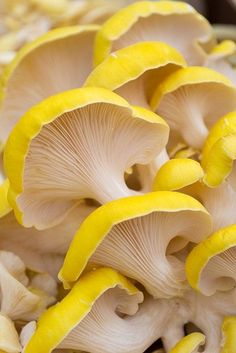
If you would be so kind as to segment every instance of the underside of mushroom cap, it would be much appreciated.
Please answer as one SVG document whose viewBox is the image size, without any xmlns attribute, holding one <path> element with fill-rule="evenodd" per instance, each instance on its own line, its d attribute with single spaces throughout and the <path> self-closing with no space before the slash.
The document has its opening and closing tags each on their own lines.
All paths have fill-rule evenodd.
<svg viewBox="0 0 236 353">
<path fill-rule="evenodd" d="M 151 100 L 151 105 L 152 109 L 162 116 L 167 122 L 171 129 L 170 140 L 174 133 L 178 133 L 186 142 L 188 145 L 197 149 L 201 149 L 209 132 L 209 130 L 219 118 L 232 111 L 235 110 L 236 90 L 230 81 L 224 76 L 206 67 L 189 67 L 180 69 L 171 75 L 158 86 Z"/>
<path fill-rule="evenodd" d="M 209 43 L 210 49 L 214 42 L 212 29 L 208 22 L 189 5 L 183 2 L 163 1 L 159 2 L 141 1 L 120 10 L 107 21 L 101 28 L 97 35 L 95 45 L 95 57 L 94 61 L 96 66 L 102 62 L 110 53 L 119 49 L 135 43 L 139 41 L 147 41 L 152 40 L 165 42 L 174 47 L 183 55 L 189 64 L 194 65 L 200 65 L 204 56 L 203 51 L 198 42 Z M 185 30 L 188 26 L 188 31 Z"/>
<path fill-rule="evenodd" d="M 19 340 L 18 334 L 15 327 L 14 328 L 14 324 L 8 317 L 1 313 L 0 316 L 0 333 L 1 331 L 0 340 L 0 352 L 5 353 L 17 353 L 21 352 L 21 346 Z"/>
<path fill-rule="evenodd" d="M 205 295 L 212 295 L 218 290 L 222 291 L 232 289 L 235 285 L 235 266 L 236 252 L 235 248 L 236 242 L 236 225 L 232 225 L 221 229 L 214 233 L 209 237 L 197 245 L 189 254 L 186 261 L 186 272 L 187 278 L 191 286 Z"/>
<path fill-rule="evenodd" d="M 183 265 L 178 259 L 170 255 L 165 256 L 168 245 L 172 240 L 172 248 L 176 248 L 173 242 L 177 239 L 177 246 L 179 246 L 179 236 L 187 241 L 198 242 L 208 234 L 211 229 L 211 220 L 205 209 L 195 199 L 183 194 L 172 192 L 158 192 L 136 196 L 113 201 L 99 208 L 86 219 L 78 230 L 67 253 L 64 263 L 58 278 L 63 281 L 65 287 L 70 286 L 80 275 L 89 261 L 94 265 L 111 266 L 122 272 L 126 275 L 139 281 L 156 297 L 167 297 L 180 294 L 184 289 L 185 276 L 182 271 Z M 198 225 L 197 229 L 194 224 Z"/>
<path fill-rule="evenodd" d="M 98 66 L 94 69 L 88 77 L 85 83 L 85 86 L 94 86 L 106 88 L 114 91 L 126 99 L 132 104 L 147 107 L 153 91 L 167 76 L 186 64 L 183 58 L 175 49 L 164 43 L 160 42 L 140 42 L 117 51 L 111 54 Z"/>
<path fill-rule="evenodd" d="M 93 341 L 93 334 L 96 335 L 96 331 L 92 332 L 92 326 L 86 327 L 86 320 L 93 315 L 93 309 L 97 303 L 108 290 L 116 290 L 118 286 L 118 296 L 115 302 L 103 301 L 103 311 L 106 316 L 106 309 L 108 314 L 106 319 L 109 320 L 109 313 L 113 312 L 110 318 L 110 325 L 115 318 L 120 319 L 116 312 L 132 315 L 138 310 L 138 304 L 143 301 L 143 294 L 124 277 L 111 269 L 105 268 L 101 268 L 94 271 L 90 272 L 83 276 L 74 286 L 67 296 L 60 302 L 43 314 L 38 323 L 36 331 L 29 341 L 24 350 L 25 353 L 49 353 L 66 339 L 67 335 L 73 334 L 73 330 L 76 326 L 81 324 L 81 332 L 83 332 L 83 324 L 85 325 L 84 340 L 86 346 L 86 339 Z M 106 338 L 103 342 L 104 348 L 106 345 Z M 106 327 L 109 322 L 105 321 L 104 324 Z M 91 330 L 87 336 L 86 333 L 88 329 Z M 100 341 L 104 338 L 100 335 Z M 107 338 L 113 340 L 111 336 Z M 96 323 L 96 317 L 93 322 Z M 68 346 L 70 339 L 68 339 Z"/>
<path fill-rule="evenodd" d="M 0 95 L 0 119 L 1 123 L 0 134 L 0 141 L 5 143 L 10 132 L 22 115 L 31 107 L 50 96 L 57 93 L 82 86 L 87 76 L 90 72 L 92 68 L 92 51 L 94 38 L 99 26 L 93 25 L 87 26 L 79 26 L 58 28 L 51 31 L 22 48 L 18 53 L 15 58 L 6 68 L 2 76 L 0 83 L 1 92 Z"/>
<path fill-rule="evenodd" d="M 32 108 L 19 122 L 11 133 L 7 143 L 4 156 L 6 173 L 10 181 L 9 199 L 14 208 L 18 221 L 28 227 L 33 225 L 40 229 L 48 228 L 60 222 L 69 210 L 75 206 L 78 201 L 84 198 L 92 198 L 102 203 L 118 198 L 138 193 L 125 186 L 124 172 L 135 163 L 145 164 L 149 162 L 163 149 L 167 142 L 169 129 L 166 123 L 157 115 L 143 108 L 130 106 L 125 100 L 114 93 L 102 88 L 87 87 L 62 93 L 51 97 Z"/>
</svg>

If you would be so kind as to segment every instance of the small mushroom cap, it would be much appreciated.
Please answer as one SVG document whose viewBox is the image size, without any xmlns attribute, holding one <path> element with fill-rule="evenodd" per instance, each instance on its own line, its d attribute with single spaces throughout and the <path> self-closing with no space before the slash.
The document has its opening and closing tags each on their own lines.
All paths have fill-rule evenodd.
<svg viewBox="0 0 236 353">
<path fill-rule="evenodd" d="M 132 295 L 132 299 L 120 304 L 127 306 L 123 308 L 124 312 L 128 312 L 131 310 L 133 315 L 138 309 L 138 304 L 143 301 L 143 294 L 124 277 L 114 270 L 107 268 L 100 268 L 95 271 L 90 272 L 83 276 L 73 287 L 67 296 L 62 299 L 62 301 L 49 309 L 43 314 L 38 322 L 36 330 L 26 346 L 24 352 L 27 353 L 48 353 L 58 346 L 69 333 L 73 329 L 89 314 L 98 298 L 108 290 L 118 286 L 118 287 L 126 291 L 128 297 Z"/>
<path fill-rule="evenodd" d="M 180 193 L 160 191 L 143 195 L 126 198 L 113 201 L 99 208 L 86 219 L 78 230 L 67 253 L 63 266 L 59 274 L 59 279 L 63 281 L 65 287 L 69 287 L 80 275 L 91 258 L 91 262 L 105 265 L 105 262 L 129 276 L 134 278 L 150 289 L 155 296 L 161 295 L 168 296 L 168 291 L 180 292 L 184 281 L 176 278 L 181 275 L 173 274 L 173 271 L 181 271 L 182 265 L 172 256 L 170 260 L 172 266 L 166 259 L 166 249 L 171 239 L 181 234 L 185 238 L 194 242 L 201 241 L 211 230 L 211 220 L 207 212 L 199 202 L 188 196 Z M 169 284 L 166 276 L 170 272 Z M 193 224 L 198 224 L 196 229 Z M 78 250 L 80 255 L 78 258 Z"/>
<path fill-rule="evenodd" d="M 195 247 L 193 249 L 188 256 L 186 262 L 186 276 L 191 286 L 205 295 L 212 295 L 218 290 L 227 290 L 232 288 L 236 279 L 235 274 L 235 263 L 236 253 L 235 249 L 236 241 L 236 225 L 230 225 L 232 226 L 225 227 L 214 233 Z"/>
<path fill-rule="evenodd" d="M 201 149 L 209 132 L 208 129 L 213 126 L 217 119 L 234 110 L 236 105 L 236 90 L 231 81 L 219 73 L 206 67 L 186 67 L 178 70 L 174 73 L 168 76 L 166 80 L 160 85 L 156 89 L 151 100 L 151 105 L 152 109 L 162 116 L 170 126 L 171 130 L 171 134 L 170 139 L 174 138 L 174 134 L 177 134 L 185 140 L 189 146 L 199 149 Z"/>
<path fill-rule="evenodd" d="M 95 25 L 79 26 L 59 28 L 53 30 L 32 42 L 24 46 L 18 53 L 15 58 L 6 68 L 0 80 L 0 101 L 1 105 L 0 110 L 0 119 L 1 123 L 0 134 L 0 139 L 4 144 L 10 132 L 19 119 L 28 109 L 44 99 L 54 94 L 81 86 L 92 68 L 92 51 L 95 34 L 99 27 Z M 80 64 L 83 69 L 77 69 Z"/>
<path fill-rule="evenodd" d="M 189 335 L 181 339 L 176 345 L 169 353 L 194 353 L 198 352 L 198 348 L 205 343 L 205 336 L 202 334 L 197 332 L 195 333 L 189 334 Z"/>
<path fill-rule="evenodd" d="M 233 179 L 235 178 L 234 173 L 234 161 L 236 158 L 236 110 L 224 116 L 216 122 L 216 123 L 212 128 L 206 140 L 202 153 L 202 158 L 201 163 L 203 167 L 205 172 L 204 181 L 208 186 L 213 187 L 219 186 L 232 172 L 229 182 L 235 190 L 236 188 L 235 183 Z"/>
<path fill-rule="evenodd" d="M 204 56 L 203 51 L 198 42 L 202 42 L 208 43 L 211 49 L 214 42 L 212 29 L 209 23 L 189 5 L 183 2 L 163 1 L 159 2 L 145 1 L 141 1 L 130 5 L 120 10 L 104 23 L 96 37 L 95 46 L 95 57 L 94 61 L 96 65 L 100 64 L 109 54 L 109 53 L 140 41 L 151 40 L 161 41 L 173 46 L 185 57 L 189 64 L 199 64 Z"/>
<path fill-rule="evenodd" d="M 84 85 L 85 86 L 94 86 L 106 88 L 116 92 L 129 101 L 129 103 L 136 105 L 148 106 L 148 102 L 152 94 L 153 89 L 164 79 L 170 74 L 181 67 L 186 66 L 185 60 L 183 58 L 175 49 L 164 43 L 158 42 L 141 42 L 119 50 L 111 54 L 98 66 L 94 69 L 88 77 Z"/>
<path fill-rule="evenodd" d="M 68 211 L 73 208 L 78 201 L 84 198 L 92 198 L 102 203 L 117 198 L 132 195 L 137 193 L 126 186 L 124 178 L 125 171 L 135 163 L 145 164 L 150 162 L 167 144 L 169 129 L 165 121 L 155 114 L 143 108 L 130 106 L 125 100 L 114 93 L 102 88 L 88 87 L 65 92 L 51 97 L 37 105 L 27 112 L 14 128 L 7 142 L 4 155 L 6 173 L 10 181 L 9 200 L 14 209 L 18 221 L 28 227 L 33 225 L 39 229 L 44 229 L 58 224 L 65 216 Z"/>
<path fill-rule="evenodd" d="M 172 191 L 178 190 L 195 183 L 203 178 L 204 174 L 200 164 L 196 161 L 191 159 L 183 158 L 175 158 L 177 159 L 172 159 L 166 162 L 159 170 L 154 180 L 153 191 L 157 191 L 161 190 Z"/>
</svg>

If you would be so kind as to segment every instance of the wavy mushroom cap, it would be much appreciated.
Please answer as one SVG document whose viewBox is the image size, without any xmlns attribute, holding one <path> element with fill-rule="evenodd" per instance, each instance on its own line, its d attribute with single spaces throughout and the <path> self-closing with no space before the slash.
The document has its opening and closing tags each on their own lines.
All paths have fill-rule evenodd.
<svg viewBox="0 0 236 353">
<path fill-rule="evenodd" d="M 205 60 L 204 62 L 204 66 L 206 66 L 225 75 L 226 76 L 236 85 L 236 72 L 235 70 L 227 58 L 236 53 L 236 43 L 230 40 L 225 40 L 213 47 L 209 54 L 207 55 Z"/>
<path fill-rule="evenodd" d="M 54 306 L 42 315 L 37 324 L 36 332 L 32 333 L 34 329 L 31 324 L 32 336 L 24 348 L 25 353 L 35 352 L 46 353 L 52 352 L 54 348 L 65 349 L 73 349 L 97 353 L 104 352 L 143 352 L 153 337 L 155 329 L 150 325 L 150 321 L 155 328 L 156 315 L 151 312 L 151 306 L 149 302 L 145 306 L 149 309 L 138 311 L 139 305 L 143 300 L 143 294 L 124 277 L 113 270 L 108 268 L 100 268 L 85 275 L 77 282 L 67 296 Z M 148 324 L 148 330 L 144 329 L 143 322 L 144 318 Z"/>
<path fill-rule="evenodd" d="M 59 276 L 66 287 L 70 286 L 80 275 L 89 262 L 94 266 L 109 266 L 140 282 L 153 297 L 167 297 L 181 295 L 186 286 L 183 263 L 170 252 L 166 255 L 167 250 L 170 245 L 173 250 L 181 248 L 181 244 L 191 241 L 196 243 L 204 239 L 211 229 L 211 222 L 210 217 L 202 205 L 192 198 L 183 194 L 171 192 L 158 192 L 113 201 L 99 208 L 90 215 L 82 224 L 75 235 L 67 254 Z"/>
<path fill-rule="evenodd" d="M 78 26 L 55 29 L 22 48 L 18 53 L 14 60 L 6 68 L 2 76 L 0 83 L 1 92 L 0 97 L 1 104 L 0 111 L 0 120 L 1 124 L 0 133 L 0 142 L 5 143 L 10 132 L 22 115 L 30 108 L 39 102 L 48 97 L 57 93 L 82 86 L 87 76 L 90 72 L 92 68 L 92 54 L 94 38 L 99 27 L 94 25 L 88 26 Z"/>
<path fill-rule="evenodd" d="M 96 208 L 82 203 L 81 203 L 71 211 L 59 225 L 46 230 L 40 231 L 34 228 L 25 228 L 20 225 L 15 218 L 13 212 L 11 212 L 4 217 L 0 218 L 0 248 L 12 252 L 20 257 L 23 261 L 27 268 L 36 272 L 49 273 L 54 277 L 58 273 L 63 261 L 62 259 L 69 247 L 69 245 L 72 240 L 74 234 L 84 219 Z"/>
<path fill-rule="evenodd" d="M 235 246 L 236 244 L 236 225 L 232 225 L 227 227 L 226 227 L 219 230 L 197 245 L 189 254 L 186 261 L 186 273 L 188 281 L 192 287 L 200 291 L 205 295 L 213 295 L 217 290 L 226 291 L 234 287 L 236 278 L 235 274 L 236 252 Z"/>
<path fill-rule="evenodd" d="M 235 109 L 236 103 L 236 89 L 226 77 L 206 67 L 189 67 L 180 69 L 169 76 L 162 84 L 158 86 L 152 97 L 151 102 L 152 109 L 162 116 L 170 126 L 172 134 L 170 138 L 175 134 L 179 134 L 185 141 L 188 145 L 197 149 L 201 149 L 209 132 L 209 130 L 219 118 Z"/>
<path fill-rule="evenodd" d="M 168 137 L 169 129 L 166 123 L 157 115 L 145 109 L 131 106 L 122 98 L 114 93 L 102 88 L 92 88 L 88 87 L 61 93 L 46 100 L 33 108 L 21 119 L 12 132 L 7 143 L 4 156 L 6 173 L 10 181 L 10 197 L 18 220 L 28 227 L 33 225 L 40 229 L 50 227 L 60 222 L 68 211 L 82 198 L 92 198 L 101 203 L 114 199 L 132 195 L 137 193 L 127 187 L 124 178 L 125 171 L 135 163 L 148 164 L 165 147 Z"/>
<path fill-rule="evenodd" d="M 155 177 L 153 185 L 153 191 L 163 190 L 170 191 L 179 191 L 189 195 L 201 202 L 208 211 L 212 217 L 213 225 L 213 230 L 215 231 L 221 228 L 236 223 L 236 194 L 229 181 L 225 182 L 218 187 L 213 188 L 209 187 L 203 183 L 204 178 L 206 178 L 206 175 L 200 164 L 194 160 L 185 158 L 177 158 L 168 161 L 160 168 Z"/>
<path fill-rule="evenodd" d="M 199 44 L 200 42 L 204 43 L 211 48 L 214 42 L 212 28 L 208 22 L 188 4 L 181 2 L 163 1 L 159 2 L 141 1 L 120 10 L 107 21 L 103 25 L 96 36 L 95 49 L 95 65 L 100 64 L 110 53 L 127 46 L 142 41 L 162 41 L 176 48 L 184 57 L 189 65 L 201 65 L 204 57 L 204 52 L 202 48 Z"/>
<path fill-rule="evenodd" d="M 186 66 L 185 61 L 179 53 L 175 49 L 164 43 L 159 42 L 141 42 L 119 50 L 111 54 L 98 66 L 94 69 L 88 77 L 85 83 L 85 86 L 94 86 L 106 88 L 114 91 L 126 99 L 132 104 L 147 107 L 149 107 L 149 101 L 154 89 L 164 79 L 169 75 L 181 67 Z"/>
<path fill-rule="evenodd" d="M 236 110 L 224 116 L 216 122 L 210 131 L 205 143 L 202 153 L 202 158 L 201 163 L 204 169 L 205 173 L 204 181 L 207 185 L 211 187 L 215 187 L 220 185 L 227 179 L 232 188 L 236 193 L 236 186 L 235 177 L 236 169 L 234 161 L 236 158 Z"/>
</svg>

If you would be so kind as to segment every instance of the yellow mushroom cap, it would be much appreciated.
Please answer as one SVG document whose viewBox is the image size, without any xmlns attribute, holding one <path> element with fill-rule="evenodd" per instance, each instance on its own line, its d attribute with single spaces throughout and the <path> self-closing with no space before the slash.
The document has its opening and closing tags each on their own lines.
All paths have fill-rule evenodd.
<svg viewBox="0 0 236 353">
<path fill-rule="evenodd" d="M 95 34 L 99 27 L 95 25 L 77 26 L 58 28 L 51 31 L 32 42 L 24 46 L 18 53 L 15 58 L 6 68 L 0 80 L 0 120 L 1 124 L 0 131 L 0 142 L 5 143 L 10 132 L 22 115 L 30 108 L 47 97 L 57 93 L 82 86 L 85 79 L 92 69 L 92 51 Z"/>
<path fill-rule="evenodd" d="M 210 131 L 205 143 L 202 153 L 202 158 L 201 163 L 205 171 L 204 181 L 208 186 L 213 187 L 219 186 L 221 184 L 225 181 L 226 177 L 231 177 L 228 178 L 229 182 L 235 190 L 234 173 L 234 160 L 236 157 L 236 112 L 234 111 L 220 118 L 215 124 Z"/>
<path fill-rule="evenodd" d="M 171 353 L 192 353 L 196 352 L 197 347 L 198 348 L 205 343 L 205 336 L 202 334 L 197 332 L 188 335 L 180 340 L 176 345 L 170 352 Z"/>
<path fill-rule="evenodd" d="M 130 197 L 113 201 L 102 206 L 88 216 L 76 233 L 67 254 L 62 268 L 59 274 L 59 279 L 63 281 L 65 287 L 69 287 L 77 280 L 88 263 L 95 265 L 112 267 L 122 272 L 127 276 L 135 279 L 142 283 L 149 292 L 155 297 L 168 297 L 182 293 L 185 288 L 185 277 L 183 271 L 183 264 L 173 254 L 166 255 L 168 245 L 172 242 L 172 248 L 175 248 L 175 239 L 179 246 L 179 236 L 188 242 L 198 242 L 206 236 L 211 229 L 211 220 L 207 212 L 199 202 L 189 196 L 179 193 L 162 191 L 138 196 Z"/>
<path fill-rule="evenodd" d="M 98 66 L 94 69 L 88 77 L 84 85 L 85 86 L 94 86 L 106 88 L 116 92 L 129 101 L 131 104 L 148 107 L 149 100 L 152 94 L 153 89 L 170 74 L 179 68 L 186 65 L 185 61 L 181 55 L 172 47 L 162 42 L 141 42 L 121 49 L 111 54 Z"/>
<path fill-rule="evenodd" d="M 236 90 L 231 81 L 221 74 L 215 71 L 205 67 L 186 67 L 178 70 L 166 78 L 162 84 L 158 86 L 151 100 L 151 105 L 152 109 L 162 116 L 170 126 L 172 134 L 177 133 L 186 141 L 188 145 L 197 149 L 201 149 L 208 134 L 209 130 L 219 118 L 235 109 L 236 103 Z"/>
<path fill-rule="evenodd" d="M 159 170 L 154 180 L 153 191 L 163 190 L 167 190 L 171 191 L 178 190 L 195 183 L 203 178 L 204 173 L 200 165 L 197 161 L 191 159 L 183 158 L 175 158 L 177 159 L 172 159 L 166 162 Z"/>
<path fill-rule="evenodd" d="M 112 199 L 132 195 L 137 193 L 126 186 L 124 178 L 125 171 L 134 164 L 138 163 L 143 164 L 149 163 L 166 145 L 169 131 L 167 124 L 155 114 L 143 108 L 130 106 L 125 100 L 114 93 L 102 88 L 87 87 L 76 90 L 68 91 L 51 97 L 32 108 L 19 122 L 11 133 L 6 146 L 4 156 L 6 173 L 10 182 L 9 198 L 19 222 L 28 227 L 34 225 L 39 229 L 50 227 L 59 223 L 70 209 L 80 200 L 84 198 L 92 198 L 102 203 Z"/>
<path fill-rule="evenodd" d="M 189 64 L 201 64 L 203 54 L 203 50 L 200 46 L 198 42 L 210 43 L 210 49 L 212 44 L 212 29 L 208 22 L 189 5 L 183 2 L 163 1 L 158 2 L 146 1 L 141 1 L 130 5 L 120 10 L 104 23 L 97 35 L 95 45 L 95 57 L 94 61 L 96 66 L 102 62 L 110 53 L 119 49 L 135 43 L 139 41 L 148 41 L 150 40 L 161 41 L 173 46 L 183 55 Z"/>
<path fill-rule="evenodd" d="M 81 327 L 76 334 L 81 339 L 82 343 L 87 344 L 83 340 L 83 329 L 84 331 L 84 340 L 86 340 L 86 329 L 90 330 L 87 332 L 91 342 L 93 334 L 96 335 L 96 331 L 92 333 L 92 323 L 96 320 L 93 316 L 93 307 L 96 307 L 96 302 L 109 290 L 115 289 L 116 287 L 126 293 L 116 299 L 114 303 L 109 308 L 109 296 L 106 298 L 108 303 L 103 303 L 103 311 L 101 311 L 101 316 L 106 311 L 112 311 L 116 317 L 115 310 L 132 315 L 138 310 L 138 305 L 143 299 L 142 293 L 130 282 L 124 277 L 112 269 L 106 268 L 101 268 L 94 271 L 90 272 L 85 275 L 77 282 L 69 293 L 58 303 L 49 309 L 42 315 L 37 324 L 37 329 L 29 341 L 24 350 L 25 353 L 49 353 L 61 343 L 66 340 L 66 336 L 76 329 L 76 326 Z M 91 315 L 91 327 L 86 327 L 86 320 Z M 110 325 L 112 325 L 113 316 L 107 318 L 111 320 Z M 97 306 L 97 311 L 101 310 Z M 106 330 L 106 323 L 105 326 L 104 330 Z M 71 337 L 71 342 L 74 340 Z"/>
<path fill-rule="evenodd" d="M 212 295 L 218 290 L 227 290 L 233 288 L 236 279 L 235 274 L 235 264 L 236 252 L 235 248 L 236 242 L 236 228 L 235 224 L 230 226 L 226 227 L 219 230 L 197 245 L 189 254 L 186 261 L 186 275 L 189 282 L 192 287 L 206 295 Z"/>
</svg>

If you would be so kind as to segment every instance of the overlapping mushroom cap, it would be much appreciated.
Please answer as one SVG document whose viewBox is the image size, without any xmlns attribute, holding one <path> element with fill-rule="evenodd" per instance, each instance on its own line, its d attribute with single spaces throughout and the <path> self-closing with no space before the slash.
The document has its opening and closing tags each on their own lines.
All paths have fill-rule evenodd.
<svg viewBox="0 0 236 353">
<path fill-rule="evenodd" d="M 55 29 L 22 48 L 18 53 L 16 57 L 5 70 L 1 78 L 0 83 L 1 90 L 0 97 L 1 102 L 0 113 L 0 136 L 1 144 L 5 142 L 10 132 L 19 119 L 28 109 L 44 99 L 54 94 L 82 86 L 87 76 L 90 72 L 92 68 L 92 53 L 94 37 L 99 27 L 94 25 L 89 26 L 73 27 Z"/>
<path fill-rule="evenodd" d="M 96 38 L 95 49 L 95 64 L 97 65 L 103 61 L 109 53 L 132 44 L 142 41 L 148 41 L 152 40 L 164 42 L 176 48 L 184 57 L 189 65 L 201 65 L 204 57 L 204 51 L 200 44 L 205 44 L 206 48 L 211 48 L 214 43 L 212 28 L 206 20 L 189 5 L 182 2 L 168 1 L 155 2 L 147 1 L 140 1 L 121 10 L 111 17 L 101 28 Z"/>
<path fill-rule="evenodd" d="M 184 194 L 168 192 L 158 192 L 112 201 L 94 211 L 83 223 L 75 235 L 66 257 L 64 264 L 60 272 L 59 277 L 66 287 L 73 283 L 80 275 L 89 262 L 96 266 L 109 266 L 142 283 L 149 293 L 156 297 L 169 297 L 181 295 L 186 287 L 183 263 L 172 254 L 191 241 L 197 243 L 206 237 L 211 228 L 211 220 L 205 209 L 194 199 Z M 166 253 L 171 243 L 168 255 Z"/>
<path fill-rule="evenodd" d="M 5 151 L 5 165 L 10 184 L 11 199 L 17 216 L 21 223 L 27 226 L 35 225 L 39 229 L 47 228 L 58 223 L 65 215 L 81 198 L 92 198 L 102 203 L 114 199 L 138 193 L 125 186 L 124 172 L 135 163 L 145 164 L 151 161 L 164 147 L 167 141 L 169 129 L 165 122 L 155 114 L 143 108 L 132 107 L 124 100 L 116 94 L 101 88 L 83 88 L 77 90 L 69 91 L 52 97 L 31 109 L 16 126 L 9 139 Z"/>
<path fill-rule="evenodd" d="M 132 104 L 142 106 L 149 108 L 149 101 L 154 89 L 158 85 L 170 74 L 179 68 L 185 66 L 185 61 L 181 55 L 172 47 L 162 42 L 140 42 L 119 50 L 111 54 L 98 66 L 94 69 L 88 77 L 85 83 L 85 86 L 94 86 L 106 88 L 114 91 L 126 99 Z"/>
<path fill-rule="evenodd" d="M 208 68 L 202 67 L 189 67 L 178 70 L 167 78 L 155 91 L 151 100 L 152 109 L 162 116 L 167 122 L 171 129 L 171 133 L 179 135 L 179 140 L 183 139 L 189 146 L 199 149 L 201 149 L 208 134 L 209 130 L 219 118 L 235 109 L 236 101 L 236 89 L 231 82 L 224 76 Z"/>
</svg>

